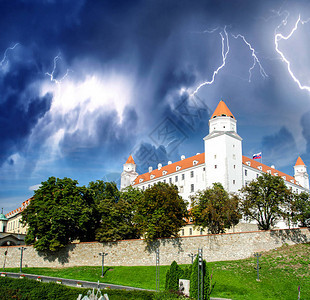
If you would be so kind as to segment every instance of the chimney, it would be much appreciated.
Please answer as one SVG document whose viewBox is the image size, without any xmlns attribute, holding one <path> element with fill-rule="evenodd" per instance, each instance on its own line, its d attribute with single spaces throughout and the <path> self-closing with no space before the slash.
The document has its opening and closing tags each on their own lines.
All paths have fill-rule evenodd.
<svg viewBox="0 0 310 300">
<path fill-rule="evenodd" d="M 273 165 L 271 165 L 271 168 L 275 169 L 275 166 Z"/>
<path fill-rule="evenodd" d="M 162 167 L 162 164 L 160 162 L 158 165 L 158 169 L 159 171 Z"/>
<path fill-rule="evenodd" d="M 184 160 L 185 159 L 185 155 L 182 155 L 181 158 L 181 160 Z"/>
<path fill-rule="evenodd" d="M 150 166 L 148 169 L 150 174 L 152 172 L 153 168 Z"/>
<path fill-rule="evenodd" d="M 172 161 L 168 161 L 168 165 L 172 164 Z"/>
</svg>

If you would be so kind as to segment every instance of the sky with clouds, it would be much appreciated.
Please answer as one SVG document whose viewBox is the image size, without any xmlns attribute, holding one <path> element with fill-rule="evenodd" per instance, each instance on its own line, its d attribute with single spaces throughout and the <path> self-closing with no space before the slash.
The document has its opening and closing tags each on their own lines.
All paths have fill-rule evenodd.
<svg viewBox="0 0 310 300">
<path fill-rule="evenodd" d="M 310 34 L 310 1 L 295 1 L 197 0 L 101 1 L 71 0 L 57 1 L 5 0 L 0 2 L 0 139 L 0 204 L 7 213 L 33 195 L 33 190 L 50 176 L 74 178 L 82 185 L 98 179 L 118 181 L 122 166 L 130 154 L 134 155 L 140 173 L 146 171 L 149 166 L 179 160 L 181 155 L 188 157 L 204 151 L 202 138 L 208 134 L 208 120 L 220 100 L 224 100 L 238 121 L 238 133 L 243 139 L 243 154 L 247 156 L 263 151 L 263 162 L 291 175 L 298 155 L 310 166 Z"/>
</svg>

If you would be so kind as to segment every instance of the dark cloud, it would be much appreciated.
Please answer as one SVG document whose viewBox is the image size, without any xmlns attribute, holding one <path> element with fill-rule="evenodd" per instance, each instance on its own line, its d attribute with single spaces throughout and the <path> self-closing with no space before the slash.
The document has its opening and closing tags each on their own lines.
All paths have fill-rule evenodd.
<svg viewBox="0 0 310 300">
<path fill-rule="evenodd" d="M 278 166 L 282 166 L 286 164 L 287 160 L 292 161 L 296 159 L 299 155 L 297 149 L 295 140 L 292 133 L 285 127 L 281 127 L 279 131 L 274 134 L 265 136 L 262 141 L 263 153 L 263 157 L 264 161 L 270 164 L 277 164 Z"/>
</svg>

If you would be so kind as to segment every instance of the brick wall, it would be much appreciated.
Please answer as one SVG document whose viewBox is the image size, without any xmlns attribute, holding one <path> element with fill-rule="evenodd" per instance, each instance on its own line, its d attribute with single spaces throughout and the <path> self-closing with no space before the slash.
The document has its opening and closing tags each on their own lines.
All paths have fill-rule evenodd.
<svg viewBox="0 0 310 300">
<path fill-rule="evenodd" d="M 191 260 L 187 253 L 197 253 L 197 248 L 203 248 L 203 256 L 208 261 L 235 260 L 245 258 L 252 256 L 254 252 L 266 251 L 279 247 L 285 243 L 292 245 L 293 244 L 310 242 L 310 231 L 306 228 L 295 229 L 231 233 L 215 235 L 209 235 L 185 237 L 178 239 L 162 239 L 158 241 L 160 252 L 160 265 L 168 265 L 174 260 L 181 264 L 189 264 Z M 107 244 L 102 244 L 95 242 L 71 244 L 62 251 L 56 255 L 46 257 L 42 254 L 36 252 L 32 246 L 28 246 L 24 253 L 23 266 L 34 267 L 59 267 L 82 266 L 101 266 L 101 258 L 98 253 L 103 251 L 109 254 L 105 258 L 105 265 L 112 266 L 120 265 L 124 266 L 155 265 L 155 256 L 154 249 L 147 249 L 143 240 L 127 240 L 115 243 Z M 19 267 L 20 259 L 20 251 L 17 246 L 10 246 L 8 250 L 6 261 L 6 267 Z M 0 247 L 0 264 L 2 268 L 4 258 L 4 253 L 7 247 Z"/>
</svg>

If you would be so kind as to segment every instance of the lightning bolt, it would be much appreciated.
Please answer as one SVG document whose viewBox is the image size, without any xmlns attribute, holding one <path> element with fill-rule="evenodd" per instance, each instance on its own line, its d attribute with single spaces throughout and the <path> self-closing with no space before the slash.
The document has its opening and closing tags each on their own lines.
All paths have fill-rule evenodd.
<svg viewBox="0 0 310 300">
<path fill-rule="evenodd" d="M 0 64 L 1 68 L 6 61 L 7 63 L 7 54 L 9 50 L 14 50 L 19 44 L 20 43 L 16 43 L 15 45 L 6 49 L 4 53 L 3 59 L 1 60 Z"/>
<path fill-rule="evenodd" d="M 306 90 L 310 93 L 310 87 L 305 85 L 302 85 L 298 78 L 296 77 L 291 68 L 291 62 L 286 58 L 284 54 L 279 48 L 279 42 L 282 40 L 289 40 L 298 28 L 299 24 L 303 25 L 308 22 L 310 21 L 310 19 L 306 20 L 307 21 L 302 21 L 300 15 L 299 16 L 293 28 L 292 29 L 286 36 L 280 33 L 275 33 L 274 41 L 275 45 L 275 49 L 276 51 L 280 56 L 282 61 L 286 64 L 287 68 L 288 71 L 291 77 L 301 90 Z M 281 24 L 284 24 L 286 25 L 287 21 L 287 16 L 284 23 L 282 21 L 280 25 L 276 28 L 278 29 L 282 26 Z"/>
<path fill-rule="evenodd" d="M 251 82 L 252 72 L 256 65 L 257 64 L 258 64 L 260 71 L 261 76 L 264 78 L 268 77 L 268 76 L 265 71 L 261 64 L 261 63 L 256 54 L 256 52 L 254 48 L 252 46 L 246 39 L 243 35 L 239 34 L 237 35 L 231 35 L 236 39 L 241 38 L 246 45 L 247 45 L 250 50 L 252 54 L 253 59 L 253 63 L 251 67 L 249 69 L 249 77 L 248 82 Z"/>
<path fill-rule="evenodd" d="M 57 55 L 54 59 L 53 69 L 51 73 L 46 72 L 46 73 L 44 74 L 49 76 L 51 81 L 57 83 L 55 84 L 60 84 L 68 75 L 70 71 L 72 71 L 73 70 L 67 69 L 67 70 L 63 77 L 60 79 L 56 79 L 54 76 L 55 70 L 56 72 L 57 65 L 57 61 L 62 58 L 61 57 L 60 55 Z"/>
<path fill-rule="evenodd" d="M 230 50 L 229 45 L 229 40 L 228 35 L 226 29 L 226 25 L 223 30 L 219 33 L 221 37 L 222 53 L 222 62 L 220 66 L 214 71 L 212 77 L 210 81 L 206 81 L 200 84 L 190 96 L 195 96 L 195 95 L 200 89 L 202 87 L 206 85 L 210 85 L 213 84 L 214 81 L 216 76 L 223 67 L 225 66 L 226 62 L 227 56 Z M 211 31 L 204 31 L 207 32 L 213 32 L 217 29 L 215 29 Z"/>
</svg>

